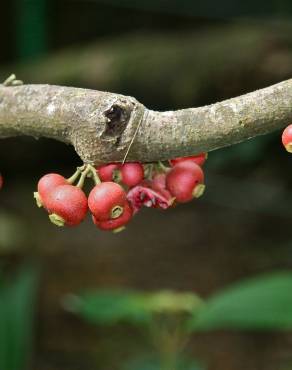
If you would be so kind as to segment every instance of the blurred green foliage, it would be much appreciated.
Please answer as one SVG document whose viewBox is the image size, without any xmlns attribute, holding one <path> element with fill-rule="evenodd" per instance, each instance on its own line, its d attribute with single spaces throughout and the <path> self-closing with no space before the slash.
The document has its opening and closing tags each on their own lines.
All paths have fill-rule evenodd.
<svg viewBox="0 0 292 370">
<path fill-rule="evenodd" d="M 69 296 L 65 301 L 65 308 L 77 314 L 92 323 L 100 325 L 114 325 L 121 321 L 140 326 L 147 332 L 157 351 L 156 355 L 132 359 L 130 363 L 126 363 L 125 369 L 145 369 L 150 370 L 173 369 L 177 370 L 184 369 L 195 370 L 204 368 L 195 362 L 189 362 L 182 351 L 184 344 L 192 332 L 208 331 L 219 329 L 256 330 L 286 330 L 292 328 L 292 272 L 279 272 L 264 276 L 248 279 L 220 292 L 204 302 L 194 293 L 178 293 L 162 291 L 157 293 L 142 293 L 126 291 L 97 291 L 76 296 Z"/>
<path fill-rule="evenodd" d="M 186 315 L 187 325 L 191 331 L 212 330 L 220 328 L 246 329 L 255 330 L 286 330 L 292 328 L 292 272 L 280 272 L 250 279 L 237 284 L 217 294 L 204 302 L 194 293 L 176 293 L 172 292 L 146 293 L 115 291 L 97 291 L 79 296 L 68 297 L 65 302 L 67 309 L 77 313 L 82 317 L 96 324 L 105 325 L 113 325 L 120 321 L 136 324 L 150 324 L 156 314 L 163 315 Z"/>
<path fill-rule="evenodd" d="M 127 362 L 122 366 L 122 370 L 161 370 L 161 361 L 159 357 L 155 356 L 141 356 L 131 360 Z M 203 365 L 193 359 L 186 357 L 179 357 L 173 367 L 177 370 L 203 370 Z"/>
<path fill-rule="evenodd" d="M 2 272 L 0 286 L 0 370 L 23 370 L 29 368 L 30 357 L 32 353 L 33 331 L 33 319 L 35 308 L 35 302 L 38 272 L 36 268 L 32 266 L 27 266 L 19 271 L 16 277 L 11 279 L 6 277 Z"/>
<path fill-rule="evenodd" d="M 47 32 L 47 20 L 48 16 L 47 5 L 47 0 L 17 0 L 15 5 L 17 22 L 16 23 L 16 43 L 19 59 L 22 61 L 27 60 L 31 60 L 36 57 L 38 57 L 46 52 L 48 47 L 47 42 L 48 37 Z"/>
<path fill-rule="evenodd" d="M 156 293 L 143 293 L 131 291 L 115 291 L 105 290 L 87 293 L 81 296 L 68 296 L 65 301 L 65 306 L 69 311 L 76 312 L 83 317 L 95 324 L 108 325 L 113 325 L 119 322 L 124 322 L 141 325 L 150 324 L 154 314 L 163 314 L 168 313 L 172 314 L 181 313 L 192 313 L 197 307 L 201 305 L 201 301 L 194 293 L 177 293 L 169 291 L 163 291 Z"/>
<path fill-rule="evenodd" d="M 203 330 L 225 329 L 256 330 L 287 330 L 292 328 L 292 272 L 283 272 L 255 278 L 239 283 L 207 300 L 206 304 L 198 313 L 194 313 L 194 317 L 189 324 L 192 331 Z"/>
</svg>

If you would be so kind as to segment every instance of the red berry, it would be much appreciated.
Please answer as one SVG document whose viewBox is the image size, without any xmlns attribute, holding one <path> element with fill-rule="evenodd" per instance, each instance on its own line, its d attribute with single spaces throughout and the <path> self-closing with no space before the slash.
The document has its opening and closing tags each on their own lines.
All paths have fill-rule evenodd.
<svg viewBox="0 0 292 370">
<path fill-rule="evenodd" d="M 98 167 L 97 168 L 98 174 L 101 181 L 112 181 L 114 176 L 114 171 L 120 168 L 120 164 L 116 163 L 109 163 L 111 164 L 102 165 Z"/>
<path fill-rule="evenodd" d="M 101 221 L 108 220 L 117 214 L 119 209 L 123 207 L 126 202 L 126 194 L 124 190 L 120 185 L 113 182 L 103 182 L 95 186 L 91 191 L 88 198 L 88 205 L 90 210 L 94 216 L 96 220 Z"/>
<path fill-rule="evenodd" d="M 290 153 L 292 153 L 292 124 L 291 124 L 285 128 L 282 134 L 282 142 L 286 150 Z"/>
<path fill-rule="evenodd" d="M 3 186 L 3 182 L 4 182 L 2 174 L 0 172 L 0 190 L 1 190 Z"/>
<path fill-rule="evenodd" d="M 179 163 L 181 163 L 187 161 L 191 161 L 201 166 L 205 163 L 206 159 L 207 159 L 208 153 L 201 153 L 199 154 L 194 156 L 180 157 L 175 158 L 170 160 L 169 161 L 172 166 L 174 166 Z"/>
<path fill-rule="evenodd" d="M 87 199 L 85 193 L 78 187 L 72 185 L 66 184 L 68 185 L 61 185 L 52 190 L 46 199 L 46 203 L 47 209 L 50 214 L 51 221 L 59 226 L 64 226 L 65 223 L 68 226 L 75 226 L 83 221 L 86 215 L 88 207 L 87 204 Z"/>
<path fill-rule="evenodd" d="M 121 179 L 122 183 L 130 187 L 132 187 L 138 185 L 143 180 L 144 176 L 144 169 L 142 164 L 138 162 L 130 162 L 122 165 L 120 169 Z"/>
<path fill-rule="evenodd" d="M 195 163 L 190 161 L 188 161 L 179 163 L 172 168 L 168 173 L 166 177 L 166 186 L 168 190 L 169 190 L 173 197 L 175 197 L 177 202 L 182 203 L 190 201 L 194 197 L 198 197 L 203 194 L 204 189 L 204 185 L 202 185 L 204 181 L 204 175 L 202 170 L 200 166 Z"/>
<path fill-rule="evenodd" d="M 152 180 L 151 187 L 154 190 L 159 193 L 167 199 L 171 199 L 173 198 L 171 194 L 166 188 L 166 173 L 157 173 L 159 174 L 155 174 Z"/>
<path fill-rule="evenodd" d="M 133 212 L 128 202 L 125 202 L 123 206 L 123 210 L 121 215 L 115 218 L 113 218 L 106 220 L 102 220 L 104 221 L 98 220 L 93 214 L 92 218 L 95 225 L 102 230 L 112 230 L 117 232 L 122 230 L 124 227 L 130 220 L 132 218 Z"/>
<path fill-rule="evenodd" d="M 166 173 L 158 173 L 154 175 L 152 181 L 152 188 L 155 189 L 165 189 L 166 187 Z"/>
<path fill-rule="evenodd" d="M 51 173 L 44 176 L 39 180 L 37 188 L 40 203 L 46 207 L 46 200 L 48 196 L 51 192 L 53 190 L 58 186 L 67 184 L 67 180 L 62 176 L 58 174 L 54 173 Z M 36 199 L 37 198 L 37 194 L 35 194 Z"/>
</svg>

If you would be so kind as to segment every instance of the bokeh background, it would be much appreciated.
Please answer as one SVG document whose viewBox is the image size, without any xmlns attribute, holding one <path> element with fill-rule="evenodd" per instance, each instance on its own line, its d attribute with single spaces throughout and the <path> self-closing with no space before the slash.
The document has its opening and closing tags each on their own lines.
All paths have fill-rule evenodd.
<svg viewBox="0 0 292 370">
<path fill-rule="evenodd" d="M 49 139 L 17 138 L 0 140 L 0 166 L 6 183 L 0 194 L 0 262 L 3 273 L 13 274 L 21 264 L 32 260 L 39 265 L 40 279 L 34 321 L 34 347 L 31 357 L 31 369 L 46 370 L 119 370 L 122 363 L 146 346 L 140 332 L 127 325 L 119 325 L 112 328 L 94 327 L 65 311 L 61 303 L 66 294 L 77 294 L 86 289 L 133 288 L 144 291 L 167 289 L 195 292 L 205 297 L 243 278 L 292 267 L 292 194 L 292 158 L 281 148 L 280 131 L 228 148 L 211 152 L 205 168 L 207 189 L 205 195 L 198 200 L 166 212 L 144 209 L 124 232 L 117 235 L 98 231 L 89 218 L 76 229 L 59 229 L 49 223 L 45 212 L 36 208 L 32 195 L 38 180 L 44 173 L 57 172 L 69 176 L 80 161 L 73 148 Z M 258 89 L 291 77 L 292 73 L 292 0 L 229 1 L 153 0 L 12 0 L 1 2 L 0 43 L 0 81 L 13 72 L 26 83 L 51 83 L 105 90 L 134 96 L 151 109 L 162 110 L 204 105 Z M 270 370 L 287 369 L 292 363 L 292 336 L 288 333 L 270 332 L 264 333 L 219 331 L 194 336 L 188 345 L 188 353 L 204 362 L 209 370 Z"/>
</svg>

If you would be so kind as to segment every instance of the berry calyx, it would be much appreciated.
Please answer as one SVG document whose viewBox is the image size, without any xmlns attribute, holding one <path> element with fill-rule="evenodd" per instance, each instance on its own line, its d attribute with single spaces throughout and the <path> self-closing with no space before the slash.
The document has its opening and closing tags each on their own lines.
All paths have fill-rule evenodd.
<svg viewBox="0 0 292 370">
<path fill-rule="evenodd" d="M 120 212 L 126 202 L 126 194 L 124 190 L 120 185 L 113 182 L 102 182 L 94 187 L 91 191 L 88 198 L 88 206 L 91 212 L 94 216 L 97 221 L 105 221 L 110 219 L 119 217 L 118 213 Z"/>
<path fill-rule="evenodd" d="M 123 212 L 117 217 L 106 220 L 98 220 L 93 214 L 92 217 L 94 223 L 99 229 L 104 230 L 110 230 L 114 232 L 118 232 L 123 230 L 124 229 L 126 224 L 130 221 L 133 215 L 133 213 L 132 209 L 127 201 L 124 204 L 123 208 Z"/>
<path fill-rule="evenodd" d="M 119 169 L 120 165 L 121 164 L 115 163 L 110 163 L 108 164 L 102 165 L 97 167 L 96 169 L 98 173 L 100 180 L 105 182 L 109 182 L 114 180 L 114 175 L 115 171 Z"/>
<path fill-rule="evenodd" d="M 204 174 L 200 166 L 195 163 L 190 161 L 187 161 L 176 164 L 168 173 L 166 177 L 166 186 L 167 188 L 178 203 L 183 203 L 187 202 L 191 200 L 195 197 L 202 195 L 203 188 L 201 187 L 196 190 L 197 184 L 203 184 L 204 180 Z"/>
<path fill-rule="evenodd" d="M 282 143 L 286 150 L 290 153 L 292 153 L 292 124 L 291 124 L 285 128 L 282 134 Z"/>
<path fill-rule="evenodd" d="M 143 181 L 144 175 L 144 169 L 142 164 L 138 162 L 130 162 L 123 164 L 120 168 L 120 170 L 121 182 L 129 187 L 133 187 L 137 185 Z"/>
<path fill-rule="evenodd" d="M 204 194 L 206 186 L 203 184 L 197 184 L 193 190 L 192 194 L 193 196 L 193 198 L 198 198 L 202 196 Z"/>
<path fill-rule="evenodd" d="M 83 221 L 86 216 L 87 210 L 88 208 L 87 203 L 87 199 L 85 193 L 79 188 L 69 184 L 58 186 L 50 192 L 46 199 L 46 208 L 50 214 L 49 218 L 55 225 L 60 226 L 75 226 L 79 224 Z"/>
<path fill-rule="evenodd" d="M 51 213 L 53 214 L 49 214 L 49 218 L 52 223 L 59 227 L 63 227 L 65 226 L 65 222 L 64 218 L 63 218 L 55 213 Z"/>
<path fill-rule="evenodd" d="M 181 163 L 186 161 L 190 161 L 195 163 L 201 166 L 204 164 L 208 156 L 208 153 L 201 153 L 193 156 L 179 157 L 169 160 L 169 164 L 170 162 L 171 166 L 175 166 L 176 164 Z"/>
</svg>

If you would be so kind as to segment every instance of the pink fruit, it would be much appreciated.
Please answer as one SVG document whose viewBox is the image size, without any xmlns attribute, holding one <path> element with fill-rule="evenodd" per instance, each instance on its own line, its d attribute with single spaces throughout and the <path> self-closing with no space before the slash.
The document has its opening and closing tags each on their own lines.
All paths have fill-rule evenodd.
<svg viewBox="0 0 292 370">
<path fill-rule="evenodd" d="M 175 198 L 177 202 L 182 203 L 188 202 L 195 197 L 201 196 L 204 190 L 204 175 L 202 170 L 200 166 L 195 163 L 191 161 L 187 161 L 176 164 L 168 173 L 166 177 L 166 187 Z"/>
<path fill-rule="evenodd" d="M 84 219 L 86 215 L 88 207 L 87 204 L 87 199 L 85 193 L 79 188 L 75 186 L 67 184 L 58 186 L 50 192 L 46 199 L 46 205 L 47 209 L 50 214 L 50 220 L 54 223 L 59 226 L 75 226 L 81 223 Z"/>
<path fill-rule="evenodd" d="M 191 161 L 201 166 L 205 163 L 206 159 L 207 159 L 208 153 L 202 153 L 192 156 L 183 157 L 179 157 L 169 160 L 169 163 L 173 166 L 174 166 L 179 163 L 181 163 L 187 161 Z"/>
<path fill-rule="evenodd" d="M 109 163 L 111 164 L 102 165 L 98 167 L 97 168 L 98 175 L 101 181 L 105 181 L 109 182 L 113 180 L 114 176 L 114 171 L 120 168 L 120 164 L 116 163 Z"/>
<path fill-rule="evenodd" d="M 290 153 L 292 153 L 292 124 L 291 124 L 285 128 L 282 134 L 282 142 L 286 150 Z"/>
<path fill-rule="evenodd" d="M 105 221 L 116 217 L 120 213 L 122 213 L 124 204 L 126 203 L 126 194 L 124 190 L 120 185 L 113 182 L 103 182 L 95 186 L 91 191 L 88 198 L 88 205 L 90 210 L 94 216 L 97 221 Z"/>
<path fill-rule="evenodd" d="M 144 169 L 142 164 L 138 162 L 130 162 L 122 165 L 120 169 L 120 174 L 122 183 L 130 187 L 133 187 L 139 184 L 143 180 L 144 176 Z"/>
<path fill-rule="evenodd" d="M 132 218 L 133 212 L 128 202 L 125 202 L 123 206 L 123 212 L 118 217 L 109 219 L 107 220 L 102 220 L 104 221 L 98 220 L 93 214 L 92 218 L 95 225 L 102 230 L 108 230 L 117 231 L 115 232 L 121 231 L 124 227 L 130 220 Z"/>
<path fill-rule="evenodd" d="M 53 190 L 58 186 L 68 184 L 66 179 L 62 176 L 53 172 L 42 177 L 39 181 L 37 187 L 38 194 L 36 193 L 35 192 L 35 196 L 40 203 L 39 205 L 44 205 L 42 206 L 46 207 L 46 201 L 48 196 L 51 192 Z"/>
<path fill-rule="evenodd" d="M 154 175 L 152 181 L 152 188 L 155 189 L 165 189 L 166 187 L 166 173 L 158 173 Z"/>
<path fill-rule="evenodd" d="M 167 199 L 171 199 L 173 198 L 171 194 L 166 188 L 166 173 L 157 173 L 159 174 L 155 174 L 152 180 L 151 187 L 154 190 L 159 193 Z"/>
</svg>

